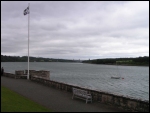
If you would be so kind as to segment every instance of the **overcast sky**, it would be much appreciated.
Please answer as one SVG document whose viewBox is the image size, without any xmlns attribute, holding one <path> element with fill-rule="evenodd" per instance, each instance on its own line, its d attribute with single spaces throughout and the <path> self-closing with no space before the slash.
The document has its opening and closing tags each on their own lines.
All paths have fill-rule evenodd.
<svg viewBox="0 0 150 113">
<path fill-rule="evenodd" d="M 149 56 L 149 1 L 124 1 L 117 2 L 105 1 L 43 1 L 32 2 L 24 1 L 9 1 L 5 2 L 1 2 L 1 55 L 20 56 L 28 56 L 28 16 L 30 15 L 30 32 L 29 38 L 30 42 L 29 46 L 30 52 L 30 56 L 38 57 L 53 58 L 76 59 L 86 60 L 88 59 L 111 58 L 134 57 L 145 56 Z M 28 7 L 28 3 L 30 3 L 30 14 L 24 16 L 23 11 Z"/>
</svg>

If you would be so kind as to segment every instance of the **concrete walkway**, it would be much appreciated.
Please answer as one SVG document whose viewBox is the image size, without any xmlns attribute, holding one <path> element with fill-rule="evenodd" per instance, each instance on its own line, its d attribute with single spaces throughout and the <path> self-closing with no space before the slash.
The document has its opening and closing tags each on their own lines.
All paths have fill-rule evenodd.
<svg viewBox="0 0 150 113">
<path fill-rule="evenodd" d="M 34 82 L 30 80 L 24 79 L 18 79 L 10 78 L 2 76 L 1 79 L 1 85 L 7 87 L 12 90 L 34 101 L 54 111 L 55 112 L 125 112 L 125 110 L 122 110 L 115 107 L 109 106 L 96 102 L 86 104 L 84 100 L 76 99 L 72 99 L 72 93 L 64 91 L 43 85 L 39 83 Z"/>
</svg>

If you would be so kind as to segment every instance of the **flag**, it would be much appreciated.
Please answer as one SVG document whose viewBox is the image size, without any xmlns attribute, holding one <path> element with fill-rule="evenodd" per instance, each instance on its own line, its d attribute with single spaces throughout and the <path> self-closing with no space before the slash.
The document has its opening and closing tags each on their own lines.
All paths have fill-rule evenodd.
<svg viewBox="0 0 150 113">
<path fill-rule="evenodd" d="M 24 11 L 24 15 L 30 14 L 29 13 L 29 5 Z"/>
</svg>

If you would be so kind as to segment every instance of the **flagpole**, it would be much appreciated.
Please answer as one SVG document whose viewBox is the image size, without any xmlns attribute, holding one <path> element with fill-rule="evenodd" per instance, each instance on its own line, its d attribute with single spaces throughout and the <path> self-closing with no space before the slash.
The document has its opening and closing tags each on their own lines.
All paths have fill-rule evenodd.
<svg viewBox="0 0 150 113">
<path fill-rule="evenodd" d="M 29 22 L 30 18 L 29 20 L 30 16 L 30 8 L 29 8 L 28 21 L 28 74 L 27 78 L 29 81 L 29 28 L 30 20 Z M 30 6 L 30 2 L 29 4 L 28 8 Z"/>
</svg>

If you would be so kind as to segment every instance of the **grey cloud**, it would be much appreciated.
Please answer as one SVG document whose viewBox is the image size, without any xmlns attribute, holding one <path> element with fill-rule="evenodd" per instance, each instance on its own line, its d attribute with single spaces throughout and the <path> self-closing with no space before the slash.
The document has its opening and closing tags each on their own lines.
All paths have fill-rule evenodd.
<svg viewBox="0 0 150 113">
<path fill-rule="evenodd" d="M 149 7 L 148 2 L 126 2 L 118 1 L 120 2 L 100 1 L 64 1 L 40 1 L 34 2 L 33 0 L 30 4 L 30 50 L 31 56 L 52 57 L 56 57 L 61 56 L 62 58 L 79 59 L 86 59 L 110 57 L 123 57 L 138 56 L 142 55 L 145 56 L 149 54 L 149 42 Z M 28 15 L 24 16 L 23 13 L 24 9 L 27 8 L 29 1 L 18 1 L 16 2 L 2 2 L 1 37 L 1 54 L 6 54 L 23 56 L 27 54 L 28 28 Z"/>
</svg>

